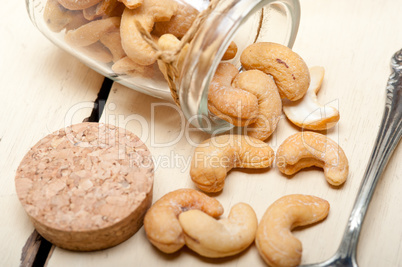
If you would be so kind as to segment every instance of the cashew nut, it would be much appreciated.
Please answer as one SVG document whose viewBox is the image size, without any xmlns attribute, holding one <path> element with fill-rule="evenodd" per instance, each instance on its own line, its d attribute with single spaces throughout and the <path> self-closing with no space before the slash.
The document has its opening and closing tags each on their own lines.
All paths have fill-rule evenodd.
<svg viewBox="0 0 402 267">
<path fill-rule="evenodd" d="M 304 195 L 289 195 L 283 197 L 276 201 L 267 209 L 260 222 L 257 230 L 255 242 L 258 250 L 260 254 L 266 263 L 271 266 L 295 266 L 300 265 L 302 253 L 302 244 L 296 237 L 292 235 L 291 230 L 299 226 L 303 226 L 315 223 L 322 220 L 327 217 L 330 206 L 327 201 L 314 196 Z"/>
<path fill-rule="evenodd" d="M 93 6 L 99 3 L 102 0 L 82 0 L 76 1 L 78 0 L 57 0 L 62 6 L 68 9 L 73 10 L 80 10 L 85 9 L 89 7 Z"/>
<path fill-rule="evenodd" d="M 108 63 L 112 61 L 113 57 L 109 50 L 104 45 L 99 42 L 97 42 L 90 45 L 82 47 L 77 48 L 82 51 L 88 56 L 91 58 L 104 63 Z"/>
<path fill-rule="evenodd" d="M 155 25 L 153 33 L 157 35 L 169 34 L 173 34 L 175 36 L 180 39 L 186 34 L 199 12 L 193 7 L 187 4 L 179 4 L 176 14 L 172 17 L 170 21 L 163 22 L 159 22 L 155 23 Z"/>
<path fill-rule="evenodd" d="M 171 253 L 175 252 L 184 246 L 185 242 L 182 228 L 178 220 L 178 217 L 182 212 L 193 209 L 198 209 L 213 217 L 218 217 L 223 214 L 223 208 L 217 200 L 206 195 L 198 191 L 191 189 L 180 189 L 167 194 L 157 201 L 147 212 L 144 219 L 144 227 L 148 240 L 160 250 L 166 253 Z"/>
<path fill-rule="evenodd" d="M 126 7 L 130 9 L 134 9 L 139 7 L 143 4 L 144 0 L 117 0 L 123 3 Z"/>
<path fill-rule="evenodd" d="M 97 8 L 100 3 L 102 3 L 101 1 L 99 4 L 92 6 L 83 10 L 82 12 L 85 19 L 90 21 L 102 17 L 102 15 L 98 14 L 97 13 Z"/>
<path fill-rule="evenodd" d="M 193 210 L 187 211 L 179 215 L 179 221 L 184 233 L 184 237 L 186 244 L 190 249 L 203 256 L 211 258 L 217 258 L 231 256 L 239 253 L 244 250 L 252 244 L 255 238 L 258 222 L 256 215 L 252 207 L 244 203 L 239 203 L 233 206 L 227 219 L 223 219 L 217 220 L 206 214 L 198 210 Z"/>
<path fill-rule="evenodd" d="M 223 57 L 222 56 L 222 60 L 229 60 L 233 59 L 236 55 L 238 50 L 238 48 L 235 42 L 232 41 L 226 51 Z"/>
<path fill-rule="evenodd" d="M 283 110 L 289 120 L 293 122 L 296 125 L 304 129 L 315 130 L 323 130 L 328 129 L 336 125 L 340 118 L 338 110 L 334 107 L 330 106 L 323 106 L 318 103 L 317 94 L 321 87 L 325 72 L 323 67 L 316 66 L 310 68 L 310 74 L 311 80 L 309 88 L 305 96 L 301 99 L 295 102 L 286 101 L 284 104 Z"/>
<path fill-rule="evenodd" d="M 65 36 L 65 39 L 70 45 L 79 47 L 86 46 L 90 45 L 96 42 L 105 34 L 111 31 L 119 29 L 120 23 L 120 17 L 111 17 L 109 18 L 92 21 L 82 26 L 75 30 L 68 31 Z"/>
<path fill-rule="evenodd" d="M 111 53 L 113 57 L 113 62 L 116 62 L 126 56 L 121 44 L 121 40 L 119 28 L 115 30 L 105 33 L 102 37 L 101 35 L 100 41 L 104 46 L 108 48 Z"/>
<path fill-rule="evenodd" d="M 115 62 L 112 66 L 112 70 L 117 74 L 128 74 L 133 76 L 133 74 L 139 74 L 144 76 L 145 78 L 145 75 L 152 75 L 153 71 L 153 65 L 147 66 L 140 65 L 134 62 L 129 58 L 126 56 Z"/>
<path fill-rule="evenodd" d="M 272 78 L 268 75 L 258 70 L 251 70 L 243 72 L 236 76 L 233 82 L 233 86 L 249 92 L 255 95 L 258 100 L 258 115 L 256 121 L 246 127 L 247 135 L 263 141 L 267 139 L 275 130 L 280 119 L 282 111 L 282 102 L 276 85 Z"/>
<path fill-rule="evenodd" d="M 158 44 L 159 48 L 163 51 L 175 51 L 180 45 L 180 41 L 175 35 L 171 34 L 162 34 L 158 40 Z M 190 44 L 186 44 L 180 52 L 178 56 L 177 60 L 174 64 L 178 71 L 180 71 L 183 64 L 188 51 L 189 45 Z M 160 70 L 163 74 L 166 80 L 168 80 L 166 67 L 165 63 L 161 60 L 158 60 L 158 66 Z M 228 53 L 232 53 L 228 48 Z"/>
<path fill-rule="evenodd" d="M 90 22 L 86 19 L 85 18 L 82 11 L 71 11 L 74 12 L 74 15 L 71 21 L 65 26 L 66 32 L 73 30 L 75 30 L 84 25 Z"/>
<path fill-rule="evenodd" d="M 158 43 L 159 48 L 163 51 L 173 51 L 177 49 L 179 47 L 180 43 L 179 39 L 177 39 L 177 37 L 172 34 L 164 34 L 159 38 Z M 190 45 L 186 44 L 179 54 L 176 62 L 174 63 L 176 68 L 180 71 L 182 66 L 184 62 L 185 57 L 187 53 L 189 46 Z M 164 62 L 160 60 L 158 60 L 158 66 L 167 81 L 169 79 L 168 76 L 166 66 Z"/>
<path fill-rule="evenodd" d="M 129 57 L 136 63 L 142 65 L 150 65 L 156 62 L 156 53 L 152 48 L 142 37 L 136 25 L 135 21 L 140 22 L 143 28 L 150 33 L 152 31 L 155 22 L 165 21 L 169 21 L 176 12 L 178 4 L 172 0 L 144 0 L 144 1 L 141 7 L 136 9 L 130 9 L 126 8 L 123 13 L 121 21 L 121 31 L 122 45 L 128 57 Z"/>
<path fill-rule="evenodd" d="M 91 20 L 102 17 L 102 16 L 106 16 L 110 17 L 110 15 L 116 7 L 118 4 L 117 0 L 102 0 L 99 3 L 83 10 L 83 14 L 84 16 L 87 20 Z"/>
<path fill-rule="evenodd" d="M 210 112 L 211 112 L 220 118 L 225 120 L 237 126 L 244 126 L 255 122 L 258 112 L 258 100 L 256 96 L 251 93 L 232 86 L 232 81 L 239 72 L 233 64 L 227 63 L 220 63 L 210 84 L 208 96 L 208 107 Z"/>
<path fill-rule="evenodd" d="M 274 158 L 274 152 L 269 145 L 257 139 L 248 136 L 238 135 L 222 135 L 214 137 L 203 142 L 195 149 L 193 158 L 191 163 L 190 174 L 191 178 L 198 188 L 206 192 L 217 192 L 223 189 L 227 173 L 233 168 L 266 168 L 272 165 Z"/>
<path fill-rule="evenodd" d="M 46 3 L 44 11 L 44 20 L 49 28 L 51 30 L 55 32 L 59 32 L 62 30 L 73 20 L 75 13 L 74 11 L 68 10 L 59 4 L 57 0 L 48 0 Z"/>
<path fill-rule="evenodd" d="M 276 158 L 277 166 L 281 172 L 287 175 L 291 175 L 306 167 L 315 166 L 323 168 L 327 182 L 334 186 L 338 186 L 344 183 L 347 179 L 349 168 L 348 161 L 344 152 L 340 146 L 332 140 L 326 136 L 318 133 L 305 131 L 307 132 L 296 133 L 285 140 L 278 149 Z"/>
<path fill-rule="evenodd" d="M 260 70 L 268 74 L 272 75 L 279 90 L 281 97 L 294 101 L 303 97 L 307 91 L 310 83 L 310 76 L 308 68 L 306 64 L 300 56 L 287 47 L 279 44 L 273 43 L 263 42 L 253 44 L 246 48 L 243 52 L 240 59 L 243 66 L 246 70 L 255 69 Z"/>
</svg>

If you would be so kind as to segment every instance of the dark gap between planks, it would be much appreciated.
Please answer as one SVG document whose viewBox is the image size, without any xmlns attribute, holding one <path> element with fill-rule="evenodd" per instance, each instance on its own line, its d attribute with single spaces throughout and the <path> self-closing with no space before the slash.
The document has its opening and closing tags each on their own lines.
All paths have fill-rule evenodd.
<svg viewBox="0 0 402 267">
<path fill-rule="evenodd" d="M 100 119 L 102 115 L 105 105 L 113 84 L 113 81 L 107 78 L 105 78 L 102 85 L 97 98 L 94 103 L 94 107 L 90 116 L 86 119 L 83 121 L 94 122 L 99 122 Z"/>
<path fill-rule="evenodd" d="M 46 265 L 48 259 L 51 255 L 53 245 L 38 234 L 36 230 L 35 230 L 28 239 L 23 249 L 21 256 L 21 267 L 42 267 Z M 90 116 L 83 121 L 87 122 L 99 122 L 103 112 L 105 105 L 113 84 L 113 81 L 107 78 L 105 78 L 98 94 L 97 98 L 94 103 L 94 107 L 92 111 Z"/>
</svg>

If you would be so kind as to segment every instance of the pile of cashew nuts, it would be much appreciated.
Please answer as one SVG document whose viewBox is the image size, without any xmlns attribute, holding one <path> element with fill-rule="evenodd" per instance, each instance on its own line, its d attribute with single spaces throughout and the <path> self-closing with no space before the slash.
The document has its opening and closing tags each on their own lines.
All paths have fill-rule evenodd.
<svg viewBox="0 0 402 267">
<path fill-rule="evenodd" d="M 242 53 L 240 59 L 244 71 L 240 72 L 233 64 L 224 62 L 219 65 L 209 88 L 208 105 L 211 113 L 237 126 L 245 127 L 242 135 L 234 135 L 230 134 L 215 136 L 203 142 L 195 149 L 191 164 L 190 175 L 193 182 L 201 190 L 207 193 L 215 193 L 223 190 L 227 175 L 232 168 L 269 168 L 275 162 L 279 171 L 286 175 L 292 175 L 305 168 L 315 166 L 323 169 L 326 180 L 333 188 L 342 185 L 348 177 L 349 167 L 346 155 L 338 144 L 326 136 L 313 130 L 324 130 L 334 126 L 339 120 L 339 112 L 335 107 L 319 105 L 316 95 L 320 88 L 324 78 L 324 68 L 320 67 L 309 68 L 300 56 L 287 47 L 273 43 L 255 43 L 246 48 Z M 302 243 L 292 235 L 291 230 L 296 227 L 313 224 L 327 218 L 330 206 L 327 201 L 314 196 L 297 194 L 284 196 L 270 205 L 258 225 L 255 215 L 247 204 L 241 203 L 234 206 L 228 218 L 218 220 L 200 211 L 186 211 L 177 215 L 183 243 L 201 255 L 209 257 L 223 257 L 238 253 L 254 242 L 262 258 L 269 266 L 296 266 L 301 263 Z M 264 141 L 271 136 L 277 127 L 283 109 L 289 121 L 304 130 L 287 138 L 279 147 L 276 152 Z M 243 214 L 237 214 L 236 219 L 232 216 L 239 206 L 243 207 Z M 240 235 L 238 228 L 244 229 Z"/>
<path fill-rule="evenodd" d="M 331 186 L 340 186 L 347 180 L 349 166 L 347 158 L 341 147 L 323 134 L 313 131 L 330 129 L 339 121 L 339 112 L 334 106 L 319 104 L 317 98 L 324 76 L 324 67 L 308 67 L 302 58 L 290 49 L 278 43 L 253 43 L 240 54 L 241 71 L 228 61 L 220 63 L 210 84 L 208 96 L 208 107 L 212 115 L 243 128 L 243 135 L 225 135 L 215 136 L 203 142 L 195 149 L 190 171 L 191 179 L 199 189 L 207 193 L 213 193 L 223 190 L 228 172 L 234 168 L 270 168 L 274 163 L 284 175 L 293 175 L 305 167 L 316 166 L 323 169 L 326 180 Z M 245 250 L 254 242 L 264 261 L 271 266 L 295 266 L 301 263 L 302 246 L 300 241 L 292 235 L 291 230 L 296 227 L 316 223 L 326 218 L 330 207 L 328 202 L 315 196 L 301 195 L 287 195 L 272 203 L 268 208 L 259 223 L 256 214 L 251 206 L 245 203 L 239 203 L 233 206 L 227 218 L 219 218 L 223 213 L 223 206 L 215 199 L 195 189 L 180 189 L 167 194 L 153 204 L 145 216 L 144 227 L 149 241 L 160 250 L 166 253 L 174 253 L 185 245 L 202 256 L 214 258 L 232 256 Z M 67 43 L 101 62 L 110 63 L 113 71 L 118 74 L 141 75 L 152 75 L 155 65 L 167 77 L 166 65 L 158 59 L 156 52 L 142 37 L 136 23 L 140 23 L 145 31 L 149 33 L 162 51 L 175 50 L 199 13 L 196 9 L 172 0 L 48 0 L 44 12 L 44 19 L 51 30 L 57 32 L 65 31 L 64 37 Z M 275 131 L 283 111 L 288 119 L 303 131 L 288 137 L 279 147 L 276 152 L 265 142 Z M 221 61 L 233 59 L 238 52 L 236 44 L 232 42 Z M 178 70 L 182 65 L 188 49 L 187 45 L 180 51 L 174 64 Z"/>
<path fill-rule="evenodd" d="M 240 72 L 235 66 L 227 62 L 220 63 L 210 84 L 208 98 L 208 107 L 212 114 L 237 126 L 244 127 L 244 134 L 227 134 L 215 136 L 201 143 L 194 151 L 189 175 L 197 188 L 206 193 L 215 193 L 223 190 L 227 174 L 234 168 L 269 168 L 275 163 L 280 172 L 286 175 L 292 175 L 305 168 L 315 166 L 323 169 L 326 180 L 333 188 L 342 185 L 348 177 L 349 167 L 346 155 L 338 144 L 326 136 L 313 130 L 324 130 L 334 126 L 339 121 L 339 112 L 335 107 L 319 105 L 316 95 L 320 88 L 324 78 L 324 68 L 320 67 L 309 68 L 300 56 L 287 47 L 273 43 L 255 43 L 246 48 L 242 53 L 240 59 L 243 68 Z M 193 189 L 179 189 L 165 195 L 152 206 L 145 216 L 144 227 L 148 238 L 155 247 L 166 253 L 174 253 L 185 245 L 203 257 L 217 258 L 230 256 L 240 253 L 254 243 L 264 261 L 271 266 L 296 266 L 300 264 L 302 255 L 302 244 L 291 232 L 293 228 L 313 224 L 327 218 L 330 206 L 327 201 L 314 196 L 298 194 L 284 196 L 270 205 L 259 222 L 256 214 L 251 206 L 245 203 L 234 204 L 227 218 L 220 218 L 224 210 L 217 200 Z M 290 122 L 304 130 L 287 138 L 275 152 L 265 141 L 274 133 L 283 110 Z M 174 36 L 159 38 L 159 43 L 170 49 L 177 47 L 178 41 Z M 176 64 L 181 65 L 183 60 L 178 60 Z M 182 52 L 186 53 L 186 46 Z"/>
<path fill-rule="evenodd" d="M 275 130 L 282 114 L 282 109 L 289 120 L 298 127 L 309 130 L 326 130 L 336 125 L 340 118 L 338 110 L 330 105 L 323 106 L 319 104 L 316 95 L 321 86 L 324 76 L 324 67 L 313 67 L 309 69 L 306 64 L 300 56 L 287 47 L 279 44 L 266 42 L 252 44 L 242 52 L 240 59 L 243 70 L 240 74 L 236 67 L 228 62 L 224 62 L 219 65 L 210 85 L 208 97 L 208 106 L 211 113 L 220 118 L 243 128 L 245 134 L 263 141 L 270 137 Z"/>
<path fill-rule="evenodd" d="M 221 258 L 238 254 L 246 249 L 254 242 L 263 259 L 271 266 L 296 266 L 300 264 L 302 253 L 302 244 L 291 232 L 292 228 L 312 224 L 320 221 L 327 217 L 330 206 L 327 201 L 314 196 L 297 194 L 284 196 L 271 204 L 264 214 L 259 223 L 255 212 L 251 206 L 245 203 L 237 203 L 231 209 L 227 218 L 219 218 L 223 213 L 223 207 L 217 200 L 193 189 L 180 189 L 167 194 L 154 203 L 147 213 L 144 219 L 144 226 L 147 237 L 154 246 L 164 253 L 174 253 L 181 249 L 184 245 L 200 255 L 211 258 Z"/>
<path fill-rule="evenodd" d="M 146 214 L 144 221 L 144 228 L 148 239 L 157 248 L 165 253 L 173 253 L 185 246 L 202 256 L 212 258 L 226 257 L 238 254 L 254 243 L 264 261 L 270 266 L 296 266 L 301 263 L 302 253 L 302 244 L 291 232 L 295 227 L 310 225 L 321 221 L 328 216 L 330 205 L 326 200 L 310 195 L 296 194 L 284 196 L 270 205 L 259 222 L 256 214 L 251 206 L 245 203 L 238 203 L 233 205 L 227 218 L 220 217 L 223 213 L 223 207 L 216 199 L 194 189 L 180 189 L 167 194 L 155 202 Z M 198 188 L 207 193 L 218 192 L 222 190 L 228 172 L 233 168 L 269 168 L 275 160 L 280 171 L 288 175 L 293 174 L 306 167 L 315 166 L 323 168 L 327 182 L 334 186 L 344 183 L 348 175 L 348 161 L 342 149 L 333 141 L 319 133 L 308 131 L 293 134 L 281 144 L 276 154 L 270 146 L 261 140 L 245 135 L 222 135 L 211 138 L 203 142 L 195 150 L 191 166 L 190 175 Z"/>
<path fill-rule="evenodd" d="M 234 65 L 224 62 L 219 65 L 210 84 L 208 99 L 208 105 L 211 113 L 237 126 L 248 127 L 244 134 L 227 134 L 215 136 L 201 143 L 194 151 L 190 171 L 191 179 L 200 190 L 210 194 L 222 191 L 228 174 L 233 168 L 269 168 L 275 163 L 280 172 L 286 175 L 292 175 L 305 168 L 315 166 L 323 169 L 326 180 L 332 187 L 341 186 L 348 178 L 349 167 L 346 155 L 338 144 L 326 136 L 310 130 L 323 130 L 334 126 L 339 121 L 339 112 L 333 107 L 319 105 L 316 95 L 321 86 L 324 76 L 324 69 L 320 67 L 313 67 L 309 69 L 301 57 L 287 47 L 273 43 L 255 43 L 246 48 L 241 55 L 241 62 L 244 70 L 240 72 Z M 297 194 L 284 196 L 270 205 L 259 222 L 256 214 L 251 206 L 245 203 L 234 204 L 227 218 L 221 218 L 223 207 L 217 200 L 195 189 L 180 189 L 167 194 L 153 204 L 145 216 L 144 226 L 147 237 L 154 246 L 165 253 L 173 253 L 185 246 L 205 257 L 216 258 L 226 257 L 238 254 L 254 243 L 264 261 L 271 266 L 296 266 L 301 263 L 302 251 L 302 244 L 291 232 L 295 227 L 313 224 L 326 219 L 330 206 L 326 200 L 310 195 Z M 304 130 L 287 138 L 275 152 L 265 141 L 276 129 L 282 109 L 290 121 Z M 158 41 L 168 49 L 177 48 L 178 40 L 173 36 L 163 36 Z M 183 60 L 178 60 L 176 64 L 181 65 Z M 182 52 L 186 53 L 186 46 Z"/>
<path fill-rule="evenodd" d="M 202 256 L 214 258 L 231 256 L 239 253 L 249 247 L 254 241 L 261 256 L 269 266 L 296 266 L 300 264 L 302 255 L 302 244 L 291 232 L 293 228 L 313 224 L 326 218 L 329 212 L 330 205 L 326 200 L 310 195 L 297 194 L 284 196 L 270 205 L 259 222 L 253 209 L 248 204 L 240 203 L 233 206 L 227 218 L 219 218 L 223 212 L 222 206 L 214 199 L 196 190 L 190 189 L 181 189 L 167 194 L 155 203 L 145 216 L 144 225 L 147 236 L 153 245 L 165 253 L 171 253 L 175 252 L 185 245 Z M 315 166 L 323 168 L 326 181 L 333 186 L 340 186 L 346 181 L 348 174 L 348 161 L 344 152 L 335 142 L 322 134 L 310 131 L 303 131 L 295 134 L 287 138 L 279 147 L 276 153 L 269 145 L 258 139 L 245 135 L 221 135 L 213 137 L 203 142 L 195 149 L 191 165 L 190 176 L 197 187 L 207 193 L 214 193 L 223 190 L 226 177 L 231 168 L 269 168 L 276 160 L 276 165 L 281 172 L 287 175 L 291 175 L 306 167 Z"/>
</svg>

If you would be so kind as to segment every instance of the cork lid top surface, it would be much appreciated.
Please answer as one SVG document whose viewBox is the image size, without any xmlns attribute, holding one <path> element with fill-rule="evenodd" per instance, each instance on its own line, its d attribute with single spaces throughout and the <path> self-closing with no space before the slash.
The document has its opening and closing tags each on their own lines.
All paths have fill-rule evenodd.
<svg viewBox="0 0 402 267">
<path fill-rule="evenodd" d="M 123 129 L 114 126 L 95 123 L 83 123 L 64 128 L 47 136 L 38 142 L 24 157 L 17 171 L 15 181 L 17 194 L 22 204 L 29 215 L 41 223 L 51 228 L 70 231 L 84 231 L 100 229 L 114 225 L 132 213 L 146 197 L 146 193 L 151 191 L 153 184 L 154 166 L 150 152 L 140 139 L 132 133 Z"/>
</svg>

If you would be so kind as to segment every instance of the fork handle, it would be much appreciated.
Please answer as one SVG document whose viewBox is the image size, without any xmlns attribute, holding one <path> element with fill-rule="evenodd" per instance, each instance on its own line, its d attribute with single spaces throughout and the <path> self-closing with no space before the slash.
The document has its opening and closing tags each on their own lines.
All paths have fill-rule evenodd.
<svg viewBox="0 0 402 267">
<path fill-rule="evenodd" d="M 393 66 L 393 72 L 389 78 L 387 89 L 387 96 L 385 109 L 381 124 L 367 168 L 356 199 L 345 231 L 339 248 L 337 253 L 340 258 L 347 259 L 356 259 L 356 250 L 361 227 L 369 204 L 372 198 L 375 188 L 382 173 L 389 159 L 401 138 L 402 132 L 402 69 Z"/>
</svg>

